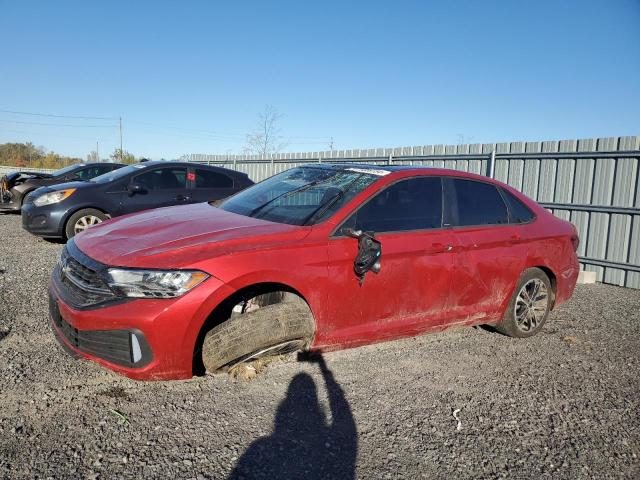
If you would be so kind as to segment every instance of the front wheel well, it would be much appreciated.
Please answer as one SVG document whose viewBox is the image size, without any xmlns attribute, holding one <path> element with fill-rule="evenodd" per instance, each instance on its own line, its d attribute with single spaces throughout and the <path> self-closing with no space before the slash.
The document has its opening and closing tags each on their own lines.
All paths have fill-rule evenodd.
<svg viewBox="0 0 640 480">
<path fill-rule="evenodd" d="M 308 304 L 303 295 L 295 289 L 285 284 L 274 282 L 264 282 L 247 286 L 240 289 L 230 295 L 216 306 L 208 316 L 201 328 L 198 334 L 193 352 L 192 369 L 193 375 L 200 376 L 204 375 L 205 369 L 202 359 L 202 348 L 206 334 L 213 328 L 221 324 L 230 318 L 234 307 L 244 300 L 248 300 L 257 296 L 262 295 L 276 293 L 287 293 L 292 294 L 298 297 Z"/>
</svg>

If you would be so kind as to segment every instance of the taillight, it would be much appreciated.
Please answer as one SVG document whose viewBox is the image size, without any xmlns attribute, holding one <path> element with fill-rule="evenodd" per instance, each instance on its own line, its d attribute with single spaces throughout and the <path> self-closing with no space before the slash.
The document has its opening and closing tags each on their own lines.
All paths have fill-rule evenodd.
<svg viewBox="0 0 640 480">
<path fill-rule="evenodd" d="M 579 244 L 579 235 L 578 237 L 577 233 L 574 233 L 571 238 L 571 241 L 573 245 L 574 251 L 577 251 Z"/>
</svg>

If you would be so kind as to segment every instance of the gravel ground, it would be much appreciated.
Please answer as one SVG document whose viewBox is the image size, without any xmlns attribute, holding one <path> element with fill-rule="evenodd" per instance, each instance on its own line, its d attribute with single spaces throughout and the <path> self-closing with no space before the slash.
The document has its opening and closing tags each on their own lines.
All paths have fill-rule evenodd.
<svg viewBox="0 0 640 480">
<path fill-rule="evenodd" d="M 20 228 L 20 216 L 0 215 L 0 440 L 0 478 L 132 478 L 140 476 L 186 478 L 281 478 L 554 478 L 638 478 L 640 474 L 639 363 L 640 291 L 601 285 L 579 286 L 573 299 L 553 313 L 542 334 L 529 340 L 515 340 L 481 329 L 470 328 L 327 354 L 323 361 L 303 362 L 294 357 L 269 365 L 265 372 L 249 383 L 222 374 L 184 381 L 145 383 L 128 380 L 89 362 L 73 360 L 59 348 L 47 325 L 46 281 L 62 245 L 31 237 Z"/>
</svg>

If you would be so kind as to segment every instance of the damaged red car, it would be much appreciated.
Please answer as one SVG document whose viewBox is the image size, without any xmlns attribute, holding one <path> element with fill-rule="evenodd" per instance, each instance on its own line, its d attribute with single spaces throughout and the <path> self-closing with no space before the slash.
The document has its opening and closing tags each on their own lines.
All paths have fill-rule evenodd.
<svg viewBox="0 0 640 480">
<path fill-rule="evenodd" d="M 327 351 L 438 331 L 454 325 L 492 325 L 503 334 L 528 338 L 541 330 L 551 309 L 571 297 L 580 267 L 575 252 L 579 240 L 575 228 L 505 184 L 478 175 L 443 169 L 416 167 L 318 164 L 291 169 L 238 193 L 215 206 L 208 203 L 162 208 L 108 220 L 74 237 L 65 247 L 50 280 L 50 311 L 54 332 L 68 351 L 136 379 L 178 379 L 220 369 L 261 356 L 298 350 Z"/>
</svg>

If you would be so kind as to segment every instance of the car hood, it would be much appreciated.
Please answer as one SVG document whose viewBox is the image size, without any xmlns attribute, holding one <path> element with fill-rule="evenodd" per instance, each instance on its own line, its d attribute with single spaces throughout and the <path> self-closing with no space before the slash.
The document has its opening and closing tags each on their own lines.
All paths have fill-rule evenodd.
<svg viewBox="0 0 640 480">
<path fill-rule="evenodd" d="M 86 181 L 75 181 L 71 182 L 61 183 L 53 185 L 40 187 L 39 192 L 42 193 L 47 193 L 55 191 L 64 190 L 72 188 L 79 189 L 91 188 L 95 186 L 95 183 L 90 182 Z"/>
<path fill-rule="evenodd" d="M 74 240 L 79 248 L 90 257 L 106 265 L 153 268 L 179 268 L 218 256 L 298 241 L 307 236 L 311 228 L 276 223 L 227 212 L 205 203 L 154 209 L 109 220 L 77 235 Z"/>
</svg>

